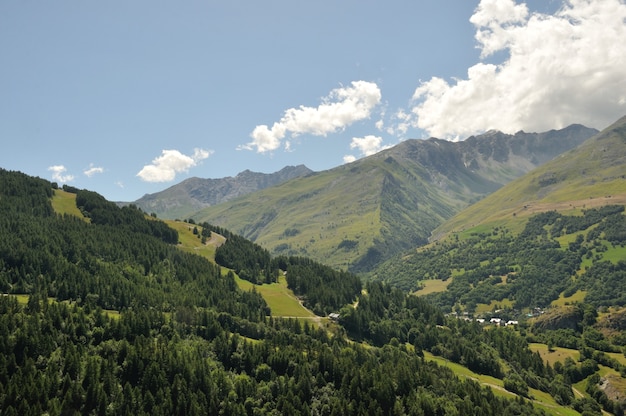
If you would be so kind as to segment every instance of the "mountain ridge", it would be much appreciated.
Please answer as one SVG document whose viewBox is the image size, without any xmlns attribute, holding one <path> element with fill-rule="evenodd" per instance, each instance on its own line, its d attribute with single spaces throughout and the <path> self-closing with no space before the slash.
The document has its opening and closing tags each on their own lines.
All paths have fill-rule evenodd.
<svg viewBox="0 0 626 416">
<path fill-rule="evenodd" d="M 187 217 L 193 213 L 205 207 L 214 205 L 231 200 L 237 197 L 269 187 L 277 185 L 285 181 L 314 172 L 304 165 L 296 166 L 287 166 L 276 172 L 267 174 L 246 169 L 235 176 L 213 179 L 206 179 L 195 177 L 189 178 L 160 192 L 145 195 L 132 203 L 145 211 L 154 213 L 161 217 L 170 219 Z"/>
<path fill-rule="evenodd" d="M 492 132 L 469 139 L 468 143 L 447 141 L 434 138 L 426 140 L 408 140 L 374 155 L 326 171 L 318 172 L 217 205 L 205 208 L 192 215 L 194 220 L 226 227 L 260 244 L 275 254 L 303 255 L 322 260 L 336 268 L 348 268 L 354 271 L 366 271 L 381 261 L 415 245 L 425 244 L 434 229 L 458 212 L 536 166 L 581 143 L 598 131 L 579 125 L 573 125 L 566 128 L 543 133 L 517 133 L 513 135 Z"/>
<path fill-rule="evenodd" d="M 599 206 L 615 202 L 618 196 L 626 193 L 626 182 L 623 167 L 626 163 L 626 115 L 577 147 L 566 152 L 516 180 L 465 210 L 436 229 L 432 235 L 435 240 L 451 232 L 474 227 L 480 224 L 502 220 L 504 216 L 522 216 L 556 208 L 562 203 L 573 207 L 582 205 Z"/>
</svg>

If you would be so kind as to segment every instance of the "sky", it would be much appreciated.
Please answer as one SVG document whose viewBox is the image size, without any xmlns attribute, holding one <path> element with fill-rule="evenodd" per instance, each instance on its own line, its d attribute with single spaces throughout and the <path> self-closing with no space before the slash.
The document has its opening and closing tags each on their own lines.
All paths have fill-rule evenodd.
<svg viewBox="0 0 626 416">
<path fill-rule="evenodd" d="M 305 165 L 317 172 L 348 163 L 408 139 L 436 137 L 456 141 L 494 129 L 508 133 L 548 131 L 577 123 L 602 130 L 626 113 L 626 3 L 622 0 L 474 0 L 416 1 L 412 0 L 216 1 L 113 0 L 104 2 L 77 0 L 5 0 L 0 3 L 0 167 L 97 192 L 114 201 L 133 201 L 145 194 L 161 191 L 190 177 L 221 178 L 247 170 L 270 173 L 289 165 Z"/>
</svg>

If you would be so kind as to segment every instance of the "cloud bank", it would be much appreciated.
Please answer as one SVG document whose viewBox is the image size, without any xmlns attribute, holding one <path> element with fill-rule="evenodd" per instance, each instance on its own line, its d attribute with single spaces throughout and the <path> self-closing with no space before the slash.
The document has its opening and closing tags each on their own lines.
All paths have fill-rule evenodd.
<svg viewBox="0 0 626 416">
<path fill-rule="evenodd" d="M 603 128 L 626 113 L 626 49 L 623 45 L 626 40 L 626 4 L 619 0 L 572 0 L 565 2 L 560 10 L 553 15 L 530 13 L 525 4 L 518 4 L 512 0 L 482 0 L 470 20 L 476 28 L 475 36 L 483 59 L 501 53 L 507 56 L 500 65 L 482 62 L 468 68 L 467 79 L 456 79 L 450 82 L 438 77 L 434 77 L 418 86 L 413 96 L 413 106 L 410 111 L 397 113 L 397 131 L 405 131 L 409 126 L 422 129 L 432 136 L 451 139 L 462 138 L 491 129 L 512 133 L 520 130 L 543 131 L 554 128 L 561 128 L 573 123 L 580 123 L 590 127 Z"/>
<path fill-rule="evenodd" d="M 70 182 L 74 180 L 74 176 L 70 174 L 64 174 L 67 170 L 65 166 L 61 165 L 53 165 L 47 169 L 52 172 L 52 180 L 62 183 Z"/>
<path fill-rule="evenodd" d="M 280 121 L 274 123 L 271 128 L 266 125 L 258 125 L 251 134 L 253 140 L 247 144 L 239 147 L 239 149 L 255 150 L 261 153 L 275 150 L 281 146 L 283 140 L 289 133 L 292 138 L 302 134 L 310 134 L 316 136 L 325 136 L 329 133 L 337 132 L 357 121 L 369 118 L 372 111 L 381 101 L 381 91 L 375 83 L 363 81 L 353 81 L 350 87 L 344 87 L 333 90 L 328 97 L 324 98 L 322 104 L 315 108 L 302 106 L 286 110 Z M 287 140 L 285 146 L 288 150 L 290 145 Z"/>
<path fill-rule="evenodd" d="M 146 182 L 168 182 L 174 180 L 177 173 L 186 172 L 203 160 L 209 157 L 212 152 L 201 149 L 194 149 L 194 154 L 190 156 L 185 155 L 177 150 L 163 150 L 161 155 L 153 160 L 151 164 L 144 166 L 137 175 L 142 180 Z"/>
</svg>

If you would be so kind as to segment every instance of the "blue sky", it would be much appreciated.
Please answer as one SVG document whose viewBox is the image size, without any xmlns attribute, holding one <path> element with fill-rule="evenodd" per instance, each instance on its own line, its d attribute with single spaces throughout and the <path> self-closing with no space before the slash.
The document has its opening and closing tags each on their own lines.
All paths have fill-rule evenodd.
<svg viewBox="0 0 626 416">
<path fill-rule="evenodd" d="M 325 170 L 365 156 L 409 138 L 438 137 L 456 141 L 493 128 L 506 132 L 543 131 L 578 123 L 601 129 L 626 113 L 626 6 L 623 0 L 538 0 L 525 2 L 510 0 L 387 1 L 327 0 L 308 2 L 282 0 L 254 1 L 172 1 L 148 0 L 93 2 L 60 0 L 52 2 L 7 0 L 0 3 L 0 167 L 99 192 L 110 200 L 131 201 L 166 188 L 191 176 L 210 178 L 232 176 L 246 169 L 269 173 L 288 165 L 304 164 L 314 170 Z"/>
</svg>

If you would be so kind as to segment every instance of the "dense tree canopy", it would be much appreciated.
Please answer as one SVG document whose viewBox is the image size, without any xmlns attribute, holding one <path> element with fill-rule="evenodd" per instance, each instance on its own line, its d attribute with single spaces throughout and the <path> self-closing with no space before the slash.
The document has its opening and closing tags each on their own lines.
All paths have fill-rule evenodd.
<svg viewBox="0 0 626 416">
<path fill-rule="evenodd" d="M 469 415 L 544 414 L 529 401 L 534 389 L 549 393 L 559 403 L 594 413 L 601 407 L 620 415 L 621 408 L 590 383 L 587 400 L 574 400 L 571 383 L 593 375 L 599 364 L 619 369 L 620 364 L 601 351 L 603 336 L 588 326 L 573 338 L 582 342 L 584 362 L 551 367 L 529 348 L 522 332 L 503 328 L 483 329 L 479 324 L 445 316 L 436 305 L 381 282 L 369 282 L 363 287 L 358 277 L 297 256 L 270 258 L 263 249 L 228 232 L 203 223 L 203 229 L 221 233 L 229 241 L 216 257 L 223 265 L 266 284 L 284 272 L 289 286 L 317 314 L 339 311 L 339 323 L 328 325 L 270 317 L 266 303 L 256 291 L 244 292 L 237 288 L 232 272 L 223 274 L 219 265 L 175 247 L 179 236 L 163 223 L 132 207 L 119 208 L 93 192 L 75 189 L 77 205 L 89 220 L 55 213 L 50 202 L 55 185 L 40 179 L 0 169 L 0 290 L 5 295 L 0 297 L 0 408 L 5 415 L 117 414 L 334 415 Z M 501 380 L 505 388 L 518 394 L 514 400 L 506 399 L 468 377 L 457 377 L 451 370 L 425 358 L 425 351 Z M 565 274 L 578 264 L 566 251 L 555 247 L 551 239 L 534 234 L 528 236 L 544 244 L 541 253 L 527 253 L 528 258 L 537 257 L 536 263 L 552 261 L 561 266 L 556 273 Z M 475 291 L 485 283 L 486 262 L 467 255 L 468 264 L 476 265 L 468 276 Z M 591 309 L 579 311 L 585 325 L 595 321 Z M 490 274 L 512 271 L 494 261 Z M 514 272 L 532 275 L 531 261 Z M 492 247 L 505 255 L 509 249 L 494 242 Z M 459 260 L 450 255 L 442 269 Z M 532 289 L 529 302 L 536 301 L 538 289 Z M 542 291 L 552 283 L 537 282 Z M 580 285 L 592 285 L 582 278 Z"/>
</svg>

